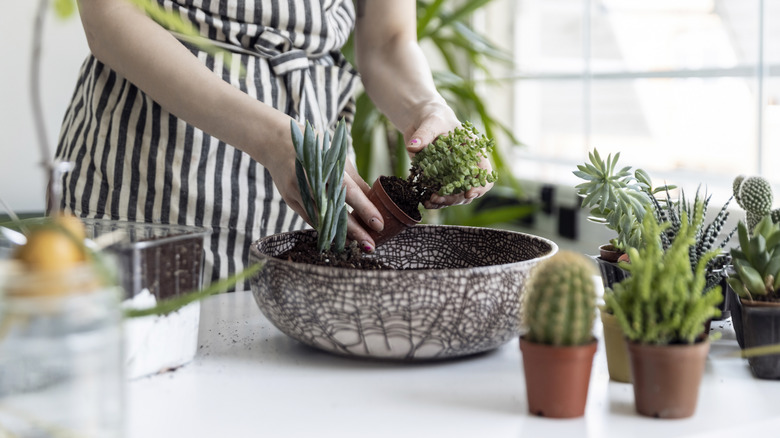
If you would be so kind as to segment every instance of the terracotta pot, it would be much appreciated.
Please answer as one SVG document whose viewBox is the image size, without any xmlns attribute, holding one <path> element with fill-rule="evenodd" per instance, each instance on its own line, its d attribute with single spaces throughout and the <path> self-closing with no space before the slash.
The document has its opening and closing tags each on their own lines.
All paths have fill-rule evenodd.
<svg viewBox="0 0 780 438">
<path fill-rule="evenodd" d="M 694 344 L 652 345 L 628 342 L 636 409 L 639 414 L 658 418 L 686 418 L 693 415 L 697 405 L 699 389 L 709 348 L 709 341 L 705 340 Z"/>
<path fill-rule="evenodd" d="M 604 244 L 599 247 L 599 252 L 601 259 L 611 263 L 616 263 L 620 257 L 624 252 L 618 249 L 614 246 L 610 244 Z"/>
<path fill-rule="evenodd" d="M 602 310 L 600 312 L 604 336 L 604 341 L 607 359 L 608 370 L 610 378 L 615 381 L 625 383 L 630 383 L 631 379 L 629 354 L 624 335 L 619 325 L 615 316 Z"/>
<path fill-rule="evenodd" d="M 583 346 L 561 347 L 532 343 L 520 336 L 520 341 L 529 409 L 532 414 L 554 418 L 565 418 L 580 417 L 584 415 L 594 354 L 597 348 L 597 340 Z"/>
<path fill-rule="evenodd" d="M 382 177 L 376 179 L 371 188 L 368 195 L 369 200 L 376 206 L 382 216 L 384 224 L 384 229 L 380 232 L 375 231 L 366 224 L 363 221 L 355 212 L 351 213 L 352 217 L 367 231 L 374 241 L 377 247 L 381 245 L 407 228 L 418 224 L 421 220 L 412 218 L 402 211 L 388 195 L 381 183 Z"/>
<path fill-rule="evenodd" d="M 742 308 L 741 314 L 742 318 L 742 329 L 744 340 L 744 348 L 757 347 L 767 345 L 780 344 L 780 303 L 766 302 L 758 302 L 746 300 L 741 300 Z M 780 379 L 780 354 L 768 354 L 748 358 L 748 363 L 754 376 L 761 379 Z"/>
</svg>

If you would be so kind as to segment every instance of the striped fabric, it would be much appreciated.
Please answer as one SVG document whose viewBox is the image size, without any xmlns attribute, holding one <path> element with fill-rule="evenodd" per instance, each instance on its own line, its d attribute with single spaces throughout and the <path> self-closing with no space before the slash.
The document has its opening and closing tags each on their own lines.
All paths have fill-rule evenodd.
<svg viewBox="0 0 780 438">
<path fill-rule="evenodd" d="M 285 204 L 272 182 L 269 172 L 247 155 L 171 115 L 132 84 L 90 55 L 83 65 L 73 98 L 64 119 L 56 155 L 58 159 L 75 163 L 75 169 L 64 176 L 62 206 L 83 217 L 156 223 L 204 226 L 212 230 L 206 253 L 204 282 L 224 278 L 246 266 L 250 243 L 262 236 L 304 228 L 309 226 Z M 158 0 L 164 7 L 178 12 L 196 25 L 203 36 L 233 51 L 232 66 L 225 68 L 222 55 L 211 56 L 187 42 L 183 42 L 205 65 L 235 87 L 301 121 L 307 120 L 319 131 L 332 130 L 342 117 L 350 124 L 354 111 L 353 90 L 357 74 L 338 51 L 348 37 L 354 23 L 354 12 L 351 0 L 176 0 Z M 241 77 L 239 63 L 246 73 Z"/>
</svg>

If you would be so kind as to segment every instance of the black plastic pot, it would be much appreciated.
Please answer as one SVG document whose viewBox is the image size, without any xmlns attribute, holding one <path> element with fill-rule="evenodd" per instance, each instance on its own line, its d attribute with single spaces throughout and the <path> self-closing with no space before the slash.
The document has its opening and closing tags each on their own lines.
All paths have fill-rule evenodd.
<svg viewBox="0 0 780 438">
<path fill-rule="evenodd" d="M 748 348 L 776 344 L 780 344 L 780 303 L 774 303 L 742 301 L 742 328 L 744 340 L 744 348 Z M 780 379 L 780 354 L 769 354 L 748 358 L 748 363 L 754 376 L 761 379 Z"/>
<path fill-rule="evenodd" d="M 604 288 L 611 288 L 613 284 L 621 281 L 628 276 L 628 272 L 618 266 L 618 263 L 608 261 L 600 257 L 593 257 L 598 263 L 603 283 Z"/>
</svg>

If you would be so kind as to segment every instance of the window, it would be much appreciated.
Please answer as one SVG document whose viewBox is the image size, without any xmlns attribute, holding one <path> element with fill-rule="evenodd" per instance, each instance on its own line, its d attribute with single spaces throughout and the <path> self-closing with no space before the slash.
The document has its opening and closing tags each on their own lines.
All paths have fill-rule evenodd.
<svg viewBox="0 0 780 438">
<path fill-rule="evenodd" d="M 486 85 L 489 95 L 505 99 L 503 117 L 526 147 L 518 149 L 517 166 L 519 174 L 560 182 L 574 180 L 570 171 L 587 157 L 587 151 L 595 147 L 604 155 L 620 151 L 622 164 L 645 168 L 659 182 L 666 180 L 694 190 L 699 183 L 730 193 L 730 182 L 737 174 L 762 175 L 777 185 L 780 180 L 780 94 L 780 1 L 742 0 L 496 0 L 484 11 L 480 21 L 493 40 L 515 54 L 515 71 L 497 71 L 495 75 L 502 78 L 498 85 Z"/>
</svg>

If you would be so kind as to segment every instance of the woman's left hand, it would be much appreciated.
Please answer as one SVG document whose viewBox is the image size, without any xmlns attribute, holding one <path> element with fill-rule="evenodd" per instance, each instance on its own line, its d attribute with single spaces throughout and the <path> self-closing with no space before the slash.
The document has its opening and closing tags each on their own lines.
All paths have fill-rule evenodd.
<svg viewBox="0 0 780 438">
<path fill-rule="evenodd" d="M 431 143 L 440 135 L 448 133 L 461 125 L 451 108 L 443 103 L 428 104 L 422 111 L 417 123 L 407 130 L 404 135 L 407 151 L 412 158 L 418 152 Z M 461 193 L 444 196 L 435 194 L 423 204 L 426 209 L 436 209 L 453 205 L 469 204 L 475 199 L 482 196 L 494 186 L 492 182 L 483 187 L 475 187 Z M 479 166 L 491 172 L 493 167 L 487 157 L 483 157 Z"/>
</svg>

